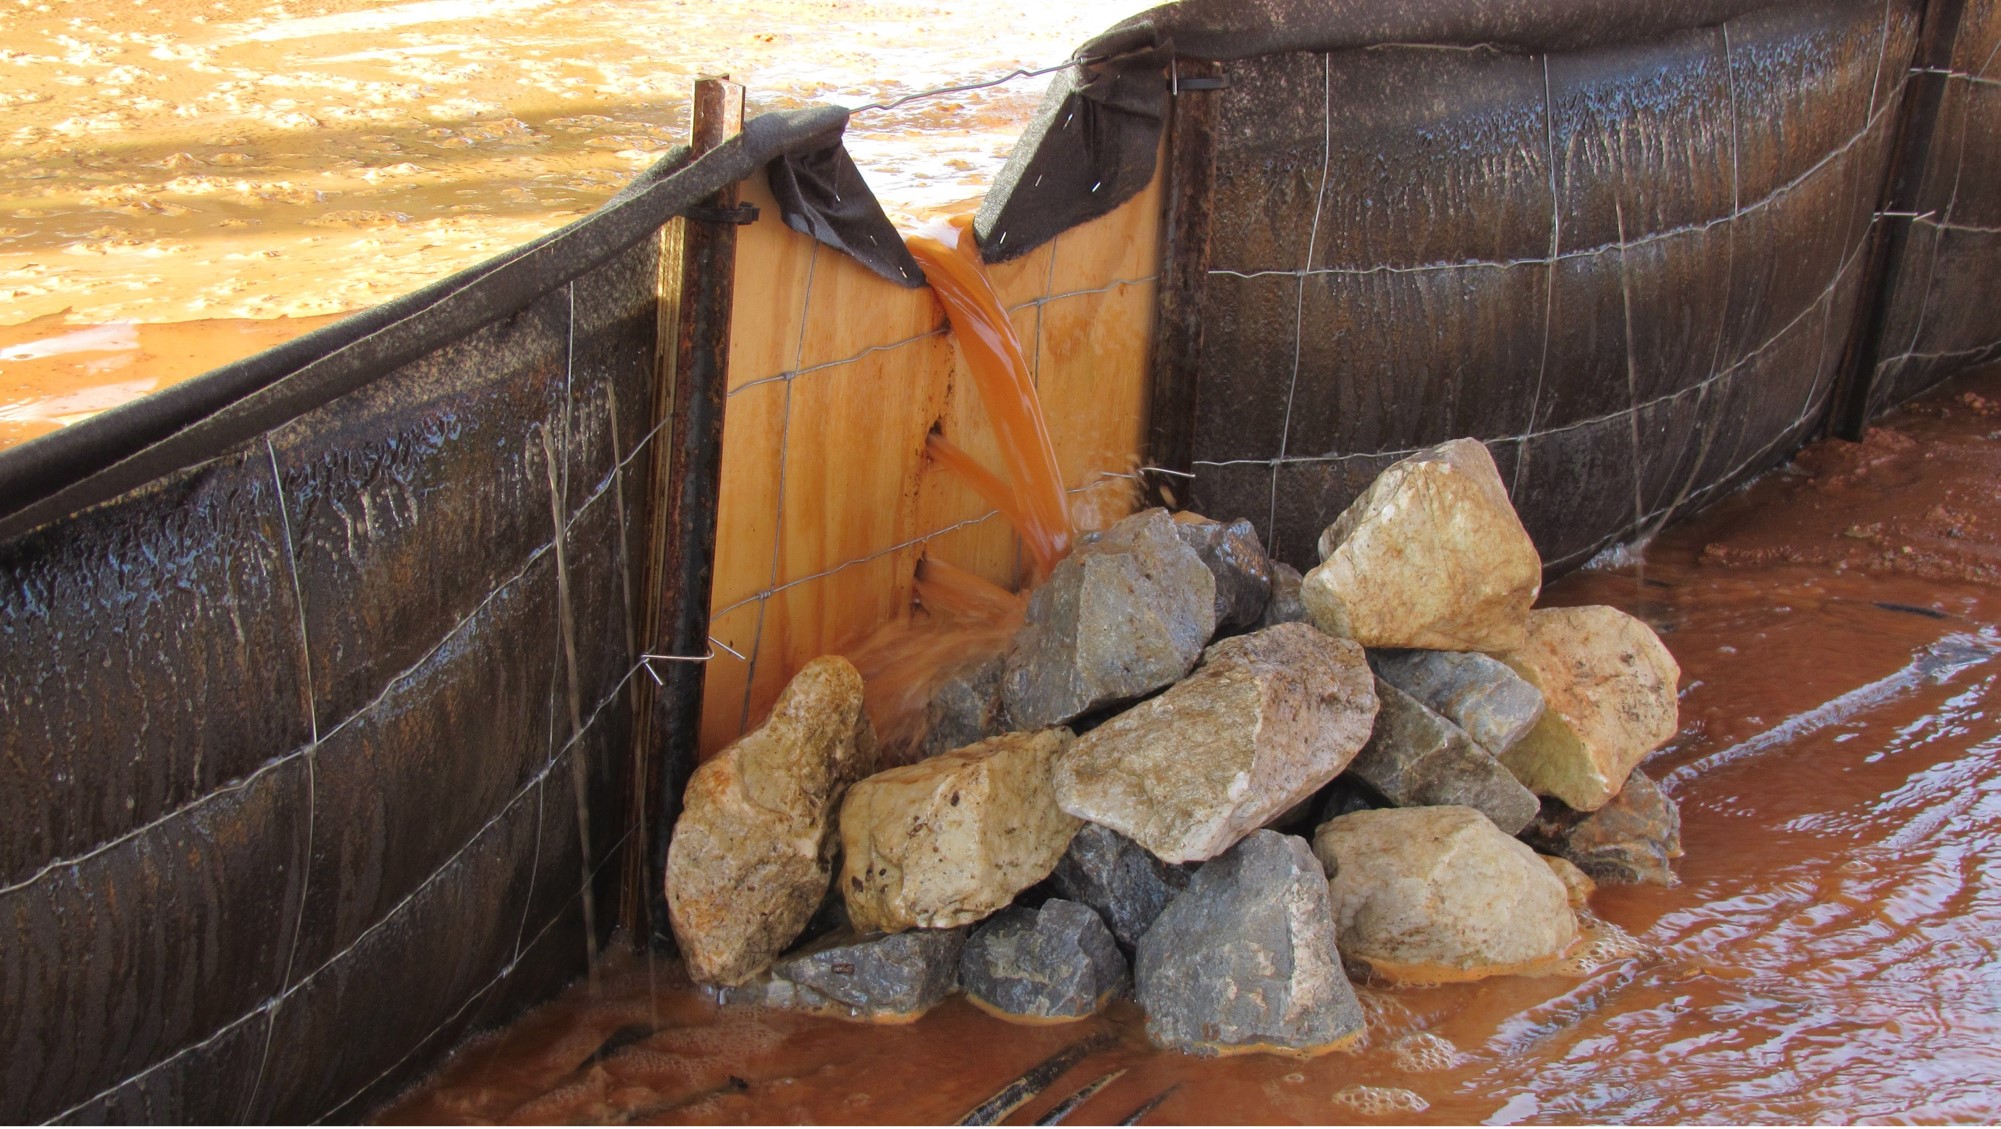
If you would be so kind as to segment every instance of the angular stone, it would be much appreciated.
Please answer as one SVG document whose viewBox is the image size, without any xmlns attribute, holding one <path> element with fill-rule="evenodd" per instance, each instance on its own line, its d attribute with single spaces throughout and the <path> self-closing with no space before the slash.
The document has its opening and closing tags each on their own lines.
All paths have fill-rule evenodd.
<svg viewBox="0 0 2001 1129">
<path fill-rule="evenodd" d="M 1456 726 L 1380 677 L 1375 686 L 1380 706 L 1370 740 L 1343 774 L 1360 779 L 1397 807 L 1464 805 L 1483 812 L 1505 833 L 1515 835 L 1535 817 L 1540 807 L 1536 796 L 1515 779 L 1511 773 Z"/>
<path fill-rule="evenodd" d="M 1328 872 L 1342 958 L 1390 979 L 1472 979 L 1507 972 L 1563 952 L 1577 937 L 1577 924 L 1565 886 L 1533 850 L 1502 832 L 1480 812 L 1462 805 L 1361 811 L 1326 823 L 1315 833 L 1314 850 Z"/>
<path fill-rule="evenodd" d="M 1500 660 L 1477 652 L 1408 650 L 1371 653 L 1371 662 L 1378 675 L 1459 727 L 1488 753 L 1498 756 L 1510 749 L 1540 718 L 1545 707 L 1540 692 Z"/>
<path fill-rule="evenodd" d="M 1257 626 L 1262 628 L 1290 622 L 1310 622 L 1310 616 L 1300 595 L 1303 576 L 1295 567 L 1280 561 L 1274 561 L 1271 596 Z"/>
<path fill-rule="evenodd" d="M 1317 791 L 1346 767 L 1368 738 L 1377 703 L 1362 648 L 1302 624 L 1284 624 L 1213 644 L 1196 673 L 1164 693 L 1124 712 L 1082 737 L 1057 762 L 1054 778 L 1057 800 L 1066 812 L 1125 834 L 1164 861 L 1185 862 L 1211 858 Z"/>
<path fill-rule="evenodd" d="M 1165 510 L 1153 509 L 1128 517 L 1094 539 L 1080 544 L 1031 597 L 1026 621 L 1007 652 L 1003 677 L 1003 698 L 1010 726 L 1032 729 L 1064 723 L 1090 712 L 1136 698 L 1179 680 L 1194 665 L 1215 629 L 1215 579 L 1195 551 L 1182 542 Z"/>
<path fill-rule="evenodd" d="M 1256 625 L 1265 610 L 1272 591 L 1273 567 L 1251 523 L 1246 518 L 1223 524 L 1185 511 L 1174 516 L 1176 533 L 1192 548 L 1216 580 L 1215 617 L 1217 629 Z"/>
<path fill-rule="evenodd" d="M 1136 998 L 1147 1014 L 1147 1034 L 1159 1046 L 1200 1054 L 1274 1050 L 1313 1053 L 1337 1048 L 1363 1031 L 1364 1016 L 1337 952 L 1327 882 L 1304 840 L 1262 829 L 1204 865 L 1141 940 L 1135 966 Z"/>
<path fill-rule="evenodd" d="M 777 977 L 768 970 L 738 985 L 709 985 L 711 996 L 719 1006 L 729 1008 L 753 1007 L 817 1012 L 845 1016 L 847 1009 L 834 1004 L 819 994 Z"/>
<path fill-rule="evenodd" d="M 1165 907 L 1187 884 L 1191 873 L 1183 867 L 1163 862 L 1133 841 L 1111 829 L 1086 822 L 1074 836 L 1064 856 L 1050 875 L 1051 884 L 1063 898 L 1089 906 L 1102 917 L 1119 943 L 1131 950 Z"/>
<path fill-rule="evenodd" d="M 1001 682 L 1005 661 L 1004 654 L 996 654 L 959 666 L 936 685 L 926 706 L 926 730 L 920 747 L 923 757 L 935 756 L 1006 732 L 1001 697 Z"/>
<path fill-rule="evenodd" d="M 1538 817 L 1522 835 L 1532 846 L 1568 860 L 1593 878 L 1607 883 L 1671 885 L 1673 878 L 1670 860 L 1681 857 L 1679 807 L 1643 772 L 1635 768 L 1616 795 L 1593 813 L 1578 812 L 1556 800 L 1545 801 Z"/>
<path fill-rule="evenodd" d="M 962 928 L 861 935 L 843 930 L 781 959 L 772 969 L 774 981 L 788 982 L 799 990 L 789 1002 L 779 988 L 767 1000 L 768 1005 L 843 1010 L 849 1017 L 881 1022 L 913 1021 L 957 988 L 957 972 L 966 937 Z"/>
<path fill-rule="evenodd" d="M 1090 1016 L 1130 986 L 1128 965 L 1106 925 L 1094 910 L 1077 902 L 1051 898 L 1038 908 L 1013 907 L 991 918 L 971 935 L 960 961 L 960 981 L 970 1000 L 998 1015 L 1034 1021 L 1066 1020 Z"/>
<path fill-rule="evenodd" d="M 696 769 L 686 789 L 667 854 L 665 885 L 671 927 L 693 978 L 704 983 L 739 984 L 764 969 L 799 936 L 826 894 L 832 868 L 834 813 L 848 787 L 875 769 L 877 753 L 874 731 L 863 708 L 863 681 L 852 665 L 836 655 L 808 662 L 781 693 L 769 719 Z"/>
<path fill-rule="evenodd" d="M 1009 734 L 913 764 L 884 771 L 851 787 L 839 818 L 844 857 L 840 882 L 851 919 L 857 929 L 893 932 L 914 927 L 943 928 L 975 922 L 1008 905 L 1018 893 L 1047 876 L 1064 853 L 1080 822 L 1058 808 L 1051 786 L 1051 763 L 1075 738 L 1066 728 Z"/>
<path fill-rule="evenodd" d="M 1524 645 L 1500 657 L 1543 694 L 1546 709 L 1537 724 L 1501 757 L 1502 763 L 1536 794 L 1554 797 L 1580 811 L 1596 810 L 1612 797 L 1641 760 L 1673 735 L 1678 726 L 1678 664 L 1647 624 L 1609 606 L 1539 609 L 1531 614 Z"/>
<path fill-rule="evenodd" d="M 1520 646 L 1525 617 L 1539 590 L 1541 563 L 1534 546 L 1515 513 L 1491 456 L 1479 441 L 1460 438 L 1392 464 L 1323 533 L 1318 546 L 1323 562 L 1305 575 L 1300 595 L 1314 623 L 1329 633 L 1376 647 L 1501 651 Z"/>
</svg>

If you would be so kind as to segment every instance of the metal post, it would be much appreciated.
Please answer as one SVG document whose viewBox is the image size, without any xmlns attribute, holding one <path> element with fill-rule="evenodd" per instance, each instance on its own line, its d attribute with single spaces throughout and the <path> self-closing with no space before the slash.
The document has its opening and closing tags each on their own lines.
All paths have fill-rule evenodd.
<svg viewBox="0 0 2001 1129">
<path fill-rule="evenodd" d="M 655 393 L 656 412 L 669 420 L 653 450 L 646 582 L 643 594 L 646 651 L 673 656 L 707 655 L 735 261 L 737 188 L 731 185 L 662 229 L 659 348 Z M 670 942 L 663 887 L 665 854 L 685 783 L 696 759 L 705 666 L 702 662 L 667 662 L 656 665 L 659 686 L 647 679 L 645 701 L 635 722 L 632 805 L 646 844 L 627 855 L 622 913 L 631 933 L 658 945 Z M 697 78 L 691 108 L 691 148 L 697 157 L 743 129 L 744 88 L 721 75 Z"/>
<path fill-rule="evenodd" d="M 1890 304 L 1907 278 L 1904 270 L 1910 230 L 1929 163 L 1941 102 L 1949 80 L 1943 72 L 1949 68 L 1965 0 L 1928 0 L 1921 15 L 1918 35 L 1889 151 L 1874 227 L 1870 235 L 1856 315 L 1837 375 L 1831 402 L 1830 432 L 1844 439 L 1859 440 L 1867 424 Z"/>
</svg>

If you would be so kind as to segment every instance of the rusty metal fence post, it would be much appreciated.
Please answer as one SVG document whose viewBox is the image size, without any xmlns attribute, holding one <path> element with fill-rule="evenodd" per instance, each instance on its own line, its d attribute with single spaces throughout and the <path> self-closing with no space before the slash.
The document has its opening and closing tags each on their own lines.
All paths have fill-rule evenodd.
<svg viewBox="0 0 2001 1129">
<path fill-rule="evenodd" d="M 708 640 L 735 264 L 738 190 L 731 186 L 663 228 L 655 412 L 660 431 L 652 453 L 641 613 L 646 652 L 692 660 L 662 662 L 655 668 L 658 682 L 646 679 L 634 728 L 630 803 L 641 846 L 623 857 L 620 918 L 633 941 L 657 945 L 669 941 L 663 886 L 664 856 L 684 784 L 695 758 Z M 720 76 L 697 78 L 691 108 L 691 148 L 697 157 L 743 129 L 744 87 Z"/>
<path fill-rule="evenodd" d="M 1930 160 L 1933 139 L 1947 82 L 1947 74 L 1965 5 L 1964 0 L 1927 0 L 1922 9 L 1916 45 L 1891 141 L 1856 307 L 1858 312 L 1837 373 L 1828 430 L 1839 438 L 1858 441 L 1867 425 L 1891 305 L 1903 283 L 1909 236 Z"/>
</svg>

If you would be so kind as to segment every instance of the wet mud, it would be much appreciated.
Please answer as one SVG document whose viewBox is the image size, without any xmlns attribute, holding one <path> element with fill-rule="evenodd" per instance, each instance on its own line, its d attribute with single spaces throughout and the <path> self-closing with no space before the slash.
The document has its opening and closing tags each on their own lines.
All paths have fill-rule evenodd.
<svg viewBox="0 0 2001 1129">
<path fill-rule="evenodd" d="M 13 445 L 333 322 L 338 316 L 260 319 L 218 319 L 194 322 L 71 324 L 61 314 L 52 314 L 20 325 L 0 327 L 0 448 Z"/>
<path fill-rule="evenodd" d="M 1545 604 L 1611 603 L 1652 622 L 1683 667 L 1681 730 L 1646 766 L 1682 806 L 1685 853 L 1675 887 L 1599 887 L 1588 938 L 1558 969 L 1467 984 L 1359 988 L 1370 1023 L 1361 1047 L 1308 1060 L 1263 1055 L 1203 1061 L 1149 1050 L 1131 1004 L 1068 1027 L 1009 1026 L 956 998 L 910 1026 L 883 1029 L 782 1012 L 716 1009 L 668 962 L 614 957 L 594 994 L 581 984 L 509 1029 L 479 1038 L 381 1117 L 416 1122 L 930 1122 L 955 1120 L 1064 1048 L 1100 1033 L 1109 1037 L 1006 1119 L 1025 1125 L 1116 1071 L 1067 1115 L 1075 1123 L 1116 1123 L 1149 1104 L 1148 1122 L 1375 1122 L 1992 1121 L 2001 1116 L 2001 879 L 1991 865 L 2001 821 L 2001 368 L 1961 378 L 1888 418 L 1860 445 L 1828 440 L 1631 555 L 1551 585 Z"/>
<path fill-rule="evenodd" d="M 1081 0 L 1050 12 L 1039 5 L 761 0 L 722 6 L 699 0 L 464 0 L 108 3 L 23 1 L 0 8 L 0 322 L 6 346 L 124 323 L 192 323 L 237 346 L 211 361 L 220 364 L 312 327 L 307 320 L 371 307 L 534 238 L 595 208 L 686 135 L 689 85 L 699 73 L 729 73 L 748 86 L 751 113 L 829 100 L 852 107 L 1055 62 L 1104 26 L 1147 5 L 1143 0 Z M 876 194 L 911 216 L 981 195 L 1050 81 L 1044 76 L 858 116 L 847 141 Z M 62 423 L 79 414 L 54 401 L 87 386 L 97 411 L 145 392 L 131 372 L 95 380 L 88 362 L 26 367 L 0 351 L 0 408 Z M 155 386 L 202 371 L 141 365 Z M 267 333 L 238 338 L 231 322 L 275 319 Z M 39 432 L 0 424 L 0 447 Z"/>
</svg>

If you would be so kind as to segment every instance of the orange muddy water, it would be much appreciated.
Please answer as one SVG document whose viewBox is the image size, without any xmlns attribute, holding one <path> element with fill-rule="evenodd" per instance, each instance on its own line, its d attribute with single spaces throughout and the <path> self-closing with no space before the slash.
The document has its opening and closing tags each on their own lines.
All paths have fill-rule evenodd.
<svg viewBox="0 0 2001 1129">
<path fill-rule="evenodd" d="M 1111 1036 L 1008 1119 L 1028 1124 L 1089 1083 L 1124 1070 L 1070 1112 L 1073 1123 L 1115 1123 L 1165 1093 L 1146 1122 L 1503 1122 L 1992 1121 L 2001 1117 L 2001 874 L 1993 867 L 2001 832 L 2001 368 L 1961 379 L 1885 421 L 1860 445 L 1830 441 L 1657 539 L 1634 564 L 1570 576 L 1545 592 L 1545 604 L 1612 603 L 1654 623 L 1682 666 L 1682 730 L 1647 766 L 1681 804 L 1686 852 L 1675 887 L 1601 887 L 1592 898 L 1593 942 L 1552 973 L 1432 987 L 1361 987 L 1370 1027 L 1361 1048 L 1306 1061 L 1266 1054 L 1204 1061 L 1150 1050 L 1130 1003 L 1083 1024 L 1012 1026 L 955 999 L 908 1027 L 871 1027 L 783 1012 L 716 1009 L 670 962 L 611 957 L 595 993 L 581 985 L 502 1032 L 475 1040 L 382 1118 L 426 1122 L 929 1122 L 954 1120 L 1049 1055 L 1101 1031 Z M 621 1048 L 588 1062 L 614 1032 L 634 1024 Z"/>
<path fill-rule="evenodd" d="M 312 328 L 314 320 L 375 305 L 507 250 L 595 208 L 685 135 L 689 86 L 698 73 L 729 73 L 747 85 L 751 112 L 829 101 L 854 106 L 1060 62 L 1075 45 L 1149 0 L 1073 0 L 1056 8 L 1026 0 L 739 0 L 284 0 L 20 0 L 0 7 L 0 447 L 16 443 Z M 991 181 L 1050 80 L 1042 76 L 856 116 L 846 141 L 871 185 L 893 211 L 912 215 L 978 196 Z M 179 337 L 211 336 L 195 356 L 143 355 L 109 368 L 90 356 L 42 355 L 26 365 L 9 350 L 83 331 L 125 334 L 171 323 Z"/>
</svg>

